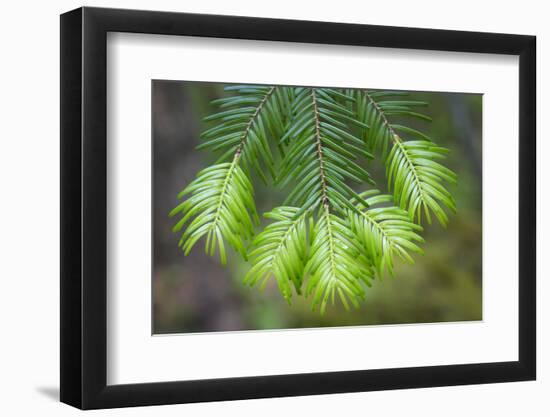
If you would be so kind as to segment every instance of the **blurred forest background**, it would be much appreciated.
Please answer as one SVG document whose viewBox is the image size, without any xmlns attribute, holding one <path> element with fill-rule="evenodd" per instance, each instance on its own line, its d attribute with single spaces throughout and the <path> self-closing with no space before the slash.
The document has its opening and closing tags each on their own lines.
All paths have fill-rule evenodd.
<svg viewBox="0 0 550 417">
<path fill-rule="evenodd" d="M 438 223 L 424 225 L 425 255 L 414 255 L 415 265 L 410 265 L 396 260 L 395 275 L 374 282 L 360 308 L 347 311 L 340 305 L 330 306 L 324 316 L 310 310 L 310 300 L 294 296 L 292 305 L 288 306 L 276 287 L 275 279 L 262 291 L 241 284 L 249 266 L 237 256 L 229 256 L 228 265 L 224 268 L 217 259 L 205 255 L 203 245 L 199 242 L 187 257 L 178 247 L 179 236 L 170 231 L 175 221 L 167 215 L 177 203 L 177 194 L 194 179 L 197 172 L 215 161 L 216 157 L 207 151 L 196 151 L 200 134 L 206 127 L 201 119 L 216 110 L 209 102 L 226 94 L 222 88 L 226 84 L 155 80 L 152 84 L 153 138 L 153 334 L 337 326 L 482 320 L 482 185 L 481 166 L 482 144 L 481 132 L 482 114 L 482 94 L 410 92 L 411 99 L 430 102 L 425 112 L 433 118 L 433 122 L 418 122 L 414 124 L 451 152 L 445 164 L 458 174 L 458 185 L 448 187 L 457 200 L 458 215 L 451 214 L 447 230 Z M 260 215 L 283 201 L 287 191 L 269 189 L 257 180 L 255 186 L 257 208 Z M 373 163 L 368 169 L 381 191 L 387 191 L 382 164 Z"/>
</svg>

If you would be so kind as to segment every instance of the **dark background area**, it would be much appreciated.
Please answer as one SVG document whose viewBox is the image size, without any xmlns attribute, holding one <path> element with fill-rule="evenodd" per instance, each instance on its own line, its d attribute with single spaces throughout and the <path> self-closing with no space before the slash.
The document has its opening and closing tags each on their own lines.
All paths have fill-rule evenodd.
<svg viewBox="0 0 550 417">
<path fill-rule="evenodd" d="M 208 152 L 193 149 L 200 143 L 199 133 L 206 127 L 201 119 L 217 109 L 208 102 L 227 94 L 222 90 L 225 84 L 155 80 L 152 84 L 153 136 L 153 329 L 154 333 L 173 333 L 336 326 L 480 320 L 482 316 L 482 277 L 481 137 L 482 95 L 473 94 L 410 92 L 410 99 L 427 101 L 431 104 L 424 111 L 433 118 L 433 122 L 415 122 L 416 127 L 427 133 L 437 143 L 450 149 L 450 155 L 445 164 L 458 174 L 459 184 L 448 187 L 456 199 L 458 214 L 450 214 L 450 221 L 446 230 L 438 223 L 424 226 L 424 255 L 414 255 L 415 265 L 410 265 L 396 260 L 395 274 L 374 282 L 360 308 L 347 311 L 340 305 L 330 306 L 324 316 L 310 310 L 310 301 L 294 296 L 292 305 L 288 306 L 272 279 L 263 292 L 241 284 L 249 266 L 238 256 L 229 256 L 228 266 L 221 266 L 219 259 L 206 256 L 200 240 L 187 257 L 177 246 L 179 236 L 170 231 L 175 221 L 167 215 L 177 203 L 177 194 L 194 179 L 197 172 L 215 161 L 215 156 Z M 256 181 L 255 188 L 258 213 L 264 213 L 282 202 L 288 190 L 273 190 Z M 381 191 L 387 191 L 383 168 L 375 162 L 368 168 Z"/>
</svg>

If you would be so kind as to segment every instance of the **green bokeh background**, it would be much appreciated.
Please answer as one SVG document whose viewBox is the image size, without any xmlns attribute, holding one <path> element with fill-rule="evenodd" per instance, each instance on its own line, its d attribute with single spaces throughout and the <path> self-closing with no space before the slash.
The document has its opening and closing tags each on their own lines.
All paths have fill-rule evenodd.
<svg viewBox="0 0 550 417">
<path fill-rule="evenodd" d="M 207 257 L 200 242 L 186 258 L 177 246 L 179 237 L 171 232 L 173 221 L 167 214 L 177 203 L 176 195 L 193 179 L 198 171 L 214 162 L 215 157 L 207 151 L 196 151 L 200 133 L 206 127 L 201 119 L 215 110 L 208 102 L 225 94 L 223 84 L 156 80 L 152 82 L 153 138 L 153 333 L 173 333 L 391 324 L 482 320 L 482 214 L 481 147 L 482 94 L 410 92 L 410 98 L 431 103 L 424 111 L 434 119 L 431 123 L 419 121 L 412 124 L 429 135 L 437 143 L 451 150 L 446 164 L 458 174 L 458 185 L 449 187 L 457 202 L 458 214 L 450 214 L 450 222 L 446 229 L 437 223 L 424 225 L 425 255 L 414 255 L 415 265 L 406 264 L 397 260 L 394 276 L 375 281 L 360 308 L 347 311 L 339 304 L 329 307 L 324 315 L 310 311 L 310 301 L 295 296 L 290 307 L 282 297 L 272 279 L 263 291 L 240 284 L 249 266 L 236 255 L 231 256 L 226 267 L 221 266 L 218 259 Z M 255 180 L 256 200 L 260 214 L 282 203 L 289 190 L 274 190 Z M 368 168 L 381 191 L 387 191 L 383 167 L 375 161 Z"/>
</svg>

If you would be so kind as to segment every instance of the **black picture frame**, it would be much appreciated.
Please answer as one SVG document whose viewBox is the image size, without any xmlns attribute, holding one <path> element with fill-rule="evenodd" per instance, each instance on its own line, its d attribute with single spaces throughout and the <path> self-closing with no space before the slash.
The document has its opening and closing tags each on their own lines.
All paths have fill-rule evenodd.
<svg viewBox="0 0 550 417">
<path fill-rule="evenodd" d="M 82 409 L 89 409 L 335 393 L 533 380 L 536 376 L 536 211 L 536 38 L 532 36 L 287 20 L 84 7 L 61 15 L 61 367 L 61 401 Z M 107 386 L 107 285 L 106 260 L 107 228 L 106 41 L 108 32 L 122 32 L 345 45 L 517 55 L 519 62 L 519 361 L 504 362 L 265 376 Z"/>
</svg>

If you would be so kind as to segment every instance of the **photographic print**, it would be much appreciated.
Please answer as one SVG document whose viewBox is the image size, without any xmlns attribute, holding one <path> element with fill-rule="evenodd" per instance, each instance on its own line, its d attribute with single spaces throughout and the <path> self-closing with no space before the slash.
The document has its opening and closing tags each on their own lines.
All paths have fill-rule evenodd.
<svg viewBox="0 0 550 417">
<path fill-rule="evenodd" d="M 153 218 L 153 334 L 161 334 L 473 321 L 482 320 L 482 94 L 369 89 L 195 82 L 168 80 L 152 80 Z"/>
<path fill-rule="evenodd" d="M 60 401 L 81 409 L 110 408 L 526 381 L 536 379 L 536 37 L 522 35 L 262 18 L 84 7 L 62 14 L 60 32 L 61 164 L 60 297 Z M 308 355 L 280 355 L 280 351 L 297 346 Z"/>
</svg>

